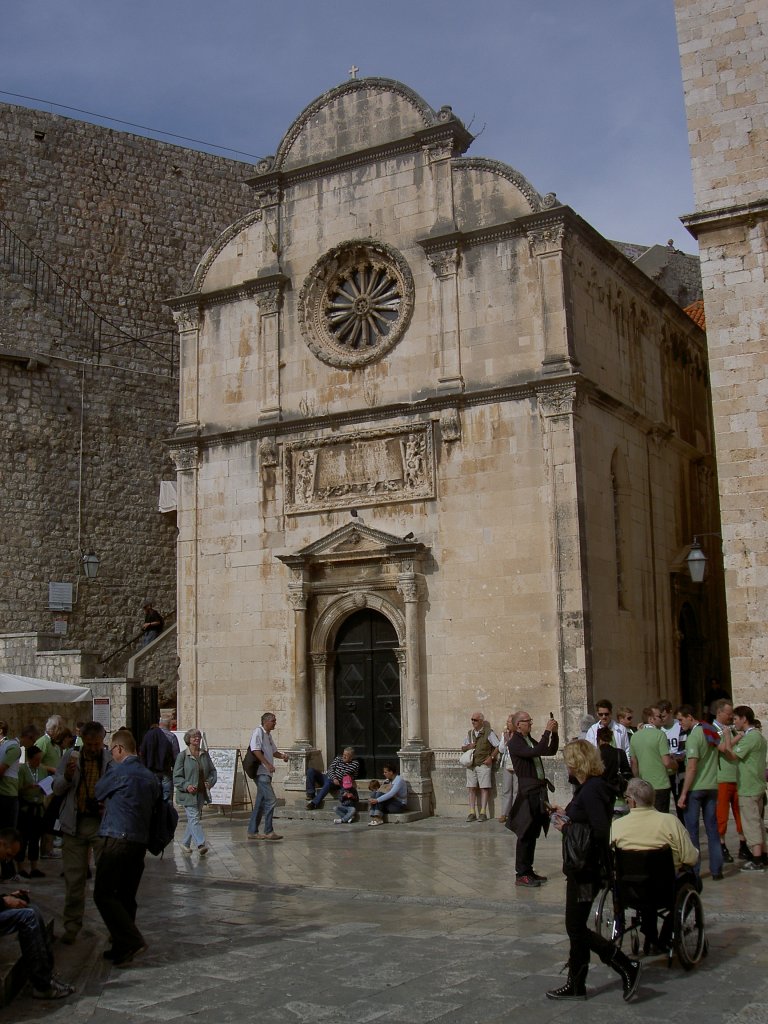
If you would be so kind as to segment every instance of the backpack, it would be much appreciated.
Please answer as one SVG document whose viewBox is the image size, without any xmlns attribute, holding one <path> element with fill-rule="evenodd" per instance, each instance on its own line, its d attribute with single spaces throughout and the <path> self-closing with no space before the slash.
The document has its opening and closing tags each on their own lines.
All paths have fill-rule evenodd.
<svg viewBox="0 0 768 1024">
<path fill-rule="evenodd" d="M 171 844 L 174 838 L 179 818 L 178 812 L 171 801 L 167 801 L 160 795 L 153 806 L 146 849 L 154 856 L 161 856 L 167 846 Z"/>
</svg>

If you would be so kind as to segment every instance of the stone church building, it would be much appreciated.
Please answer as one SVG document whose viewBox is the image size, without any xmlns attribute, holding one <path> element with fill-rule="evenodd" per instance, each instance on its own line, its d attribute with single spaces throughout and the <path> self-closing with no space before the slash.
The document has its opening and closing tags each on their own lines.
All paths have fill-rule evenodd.
<svg viewBox="0 0 768 1024">
<path fill-rule="evenodd" d="M 202 725 L 211 743 L 244 745 L 262 710 L 276 711 L 278 745 L 290 751 L 288 771 L 277 775 L 283 793 L 300 798 L 307 761 L 324 765 L 345 743 L 355 745 L 373 776 L 387 757 L 398 755 L 417 810 L 451 813 L 463 804 L 463 778 L 455 757 L 472 711 L 479 707 L 499 730 L 509 712 L 525 706 L 540 726 L 552 710 L 569 738 L 595 697 L 607 695 L 638 710 L 660 695 L 697 698 L 707 674 L 721 674 L 727 662 L 721 576 L 694 585 L 684 563 L 694 533 L 719 530 L 705 338 L 701 330 L 668 295 L 552 193 L 542 195 L 516 169 L 491 159 L 465 155 L 473 138 L 447 105 L 436 111 L 409 88 L 389 79 L 350 80 L 309 104 L 251 179 L 253 209 L 211 242 L 188 292 L 170 301 L 180 331 L 180 417 L 171 447 L 178 473 L 179 721 Z"/>
</svg>

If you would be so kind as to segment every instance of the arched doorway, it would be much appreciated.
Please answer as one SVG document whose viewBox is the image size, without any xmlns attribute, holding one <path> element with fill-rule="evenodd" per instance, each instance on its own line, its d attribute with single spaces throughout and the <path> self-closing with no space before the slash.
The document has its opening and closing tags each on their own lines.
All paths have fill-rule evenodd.
<svg viewBox="0 0 768 1024">
<path fill-rule="evenodd" d="M 380 775 L 383 762 L 394 757 L 401 746 L 400 678 L 396 652 L 398 645 L 397 633 L 388 619 L 379 612 L 367 608 L 351 614 L 341 625 L 336 636 L 334 671 L 334 713 L 336 750 L 351 745 L 364 761 L 364 771 L 369 776 Z"/>
</svg>

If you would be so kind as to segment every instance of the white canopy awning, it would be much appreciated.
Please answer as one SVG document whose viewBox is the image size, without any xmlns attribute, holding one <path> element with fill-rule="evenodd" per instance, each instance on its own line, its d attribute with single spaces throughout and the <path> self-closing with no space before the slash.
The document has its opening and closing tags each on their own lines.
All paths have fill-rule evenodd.
<svg viewBox="0 0 768 1024">
<path fill-rule="evenodd" d="M 0 704 L 35 703 L 60 703 L 92 700 L 92 693 L 89 688 L 75 685 L 5 673 L 0 673 Z"/>
</svg>

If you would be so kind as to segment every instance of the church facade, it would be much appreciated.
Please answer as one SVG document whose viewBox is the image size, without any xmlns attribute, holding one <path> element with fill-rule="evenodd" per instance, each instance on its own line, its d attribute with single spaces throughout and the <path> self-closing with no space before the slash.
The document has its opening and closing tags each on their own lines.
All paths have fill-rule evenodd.
<svg viewBox="0 0 768 1024">
<path fill-rule="evenodd" d="M 354 745 L 372 776 L 387 758 L 398 756 L 417 810 L 453 814 L 463 805 L 463 774 L 456 756 L 472 711 L 479 708 L 499 731 L 509 712 L 526 707 L 540 727 L 552 711 L 569 738 L 596 696 L 640 708 L 658 696 L 696 700 L 707 676 L 727 672 L 722 583 L 716 564 L 706 587 L 692 583 L 684 561 L 694 533 L 719 530 L 705 338 L 698 326 L 653 282 L 552 193 L 542 195 L 512 166 L 466 154 L 473 138 L 448 106 L 435 110 L 408 87 L 385 78 L 347 81 L 310 104 L 291 125 L 275 153 L 255 167 L 252 210 L 211 243 L 188 292 L 170 301 L 180 334 L 180 417 L 171 448 L 178 472 L 179 721 L 203 726 L 212 745 L 244 745 L 263 710 L 277 713 L 277 742 L 291 757 L 278 782 L 285 797 L 300 799 L 306 764 L 326 764 L 342 745 Z"/>
</svg>

